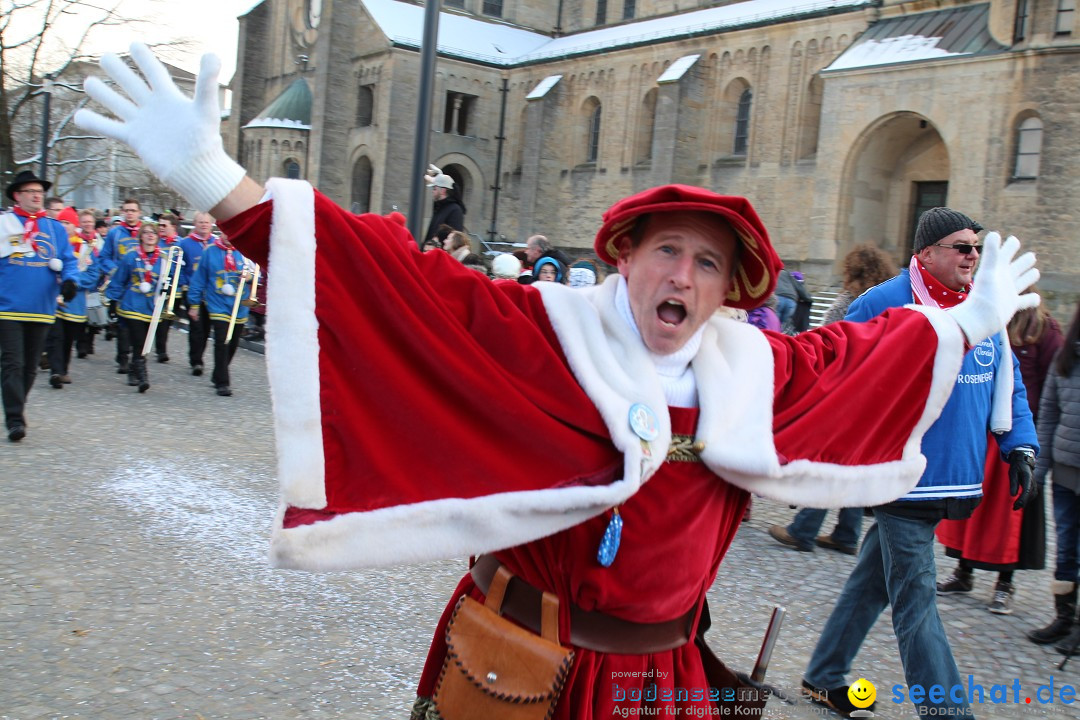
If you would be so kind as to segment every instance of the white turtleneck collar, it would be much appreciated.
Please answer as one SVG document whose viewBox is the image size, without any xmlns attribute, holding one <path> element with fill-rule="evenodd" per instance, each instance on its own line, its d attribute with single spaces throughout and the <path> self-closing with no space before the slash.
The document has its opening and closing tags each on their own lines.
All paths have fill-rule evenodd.
<svg viewBox="0 0 1080 720">
<path fill-rule="evenodd" d="M 648 354 L 657 372 L 669 406 L 684 407 L 698 407 L 696 380 L 690 363 L 697 354 L 701 344 L 704 331 L 703 324 L 680 349 L 667 355 L 656 354 L 647 349 Z M 617 280 L 615 303 L 618 313 L 637 336 L 641 340 L 640 331 L 633 316 L 629 302 L 627 285 L 624 277 L 620 275 Z"/>
</svg>

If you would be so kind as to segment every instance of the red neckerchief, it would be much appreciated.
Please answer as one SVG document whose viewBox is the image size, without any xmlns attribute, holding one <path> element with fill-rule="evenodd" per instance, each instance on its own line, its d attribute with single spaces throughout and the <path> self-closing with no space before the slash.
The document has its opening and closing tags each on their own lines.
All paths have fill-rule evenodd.
<svg viewBox="0 0 1080 720">
<path fill-rule="evenodd" d="M 88 233 L 80 230 L 78 236 L 81 242 L 85 242 L 91 249 L 93 257 L 97 257 L 99 255 L 99 251 L 94 244 L 97 237 L 96 233 L 92 232 Z"/>
<path fill-rule="evenodd" d="M 917 259 L 914 255 L 908 269 L 911 277 L 914 302 L 918 304 L 926 305 L 931 301 L 943 309 L 954 307 L 966 299 L 970 290 L 970 286 L 961 291 L 954 291 L 946 287 L 929 273 Z M 919 288 L 920 280 L 922 287 Z"/>
<path fill-rule="evenodd" d="M 194 232 L 189 232 L 187 238 L 192 238 L 196 240 L 201 244 L 204 250 L 207 244 L 213 236 L 212 233 L 209 237 L 205 238 L 200 236 Z"/>
<path fill-rule="evenodd" d="M 132 226 L 125 224 L 121 225 L 129 232 L 132 239 L 138 239 L 138 235 L 141 228 L 141 222 L 138 225 Z"/>
<path fill-rule="evenodd" d="M 161 252 L 160 246 L 155 246 L 154 253 L 152 257 L 147 254 L 143 248 L 140 241 L 138 248 L 139 257 L 142 259 L 144 268 L 143 281 L 148 283 L 152 282 L 152 269 L 157 262 Z"/>
<path fill-rule="evenodd" d="M 233 248 L 226 246 L 219 238 L 215 238 L 214 245 L 223 250 L 226 254 L 224 265 L 224 269 L 227 271 L 237 271 L 237 266 L 233 254 Z"/>
<path fill-rule="evenodd" d="M 46 211 L 43 209 L 32 215 L 23 213 L 20 208 L 13 208 L 14 212 L 24 223 L 24 242 L 29 243 L 32 247 L 35 253 L 40 255 L 36 239 L 38 232 L 38 219 L 46 216 Z"/>
<path fill-rule="evenodd" d="M 168 246 L 175 242 L 179 240 L 179 236 L 170 236 L 172 237 L 161 236 L 160 241 L 163 241 L 166 246 Z"/>
</svg>

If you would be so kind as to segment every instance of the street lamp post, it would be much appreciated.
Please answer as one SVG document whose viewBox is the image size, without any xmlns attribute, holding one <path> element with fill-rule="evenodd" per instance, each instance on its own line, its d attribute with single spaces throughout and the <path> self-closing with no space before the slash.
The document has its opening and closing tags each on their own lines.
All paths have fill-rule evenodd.
<svg viewBox="0 0 1080 720">
<path fill-rule="evenodd" d="M 53 82 L 51 75 L 47 74 L 43 77 L 42 92 L 44 96 L 43 105 L 43 111 L 40 157 L 40 166 L 39 177 L 43 179 L 47 179 L 47 167 L 49 143 L 50 123 L 51 90 Z"/>
</svg>

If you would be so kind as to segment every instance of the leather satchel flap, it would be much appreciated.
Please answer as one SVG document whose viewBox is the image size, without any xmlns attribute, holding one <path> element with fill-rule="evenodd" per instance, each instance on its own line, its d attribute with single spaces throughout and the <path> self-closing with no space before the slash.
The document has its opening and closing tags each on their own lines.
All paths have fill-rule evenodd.
<svg viewBox="0 0 1080 720">
<path fill-rule="evenodd" d="M 466 676 L 470 682 L 485 693 L 503 700 L 519 702 L 537 702 L 552 701 L 561 689 L 573 659 L 573 650 L 548 641 L 492 612 L 475 600 L 467 596 L 460 599 L 447 629 L 448 656 L 454 667 Z"/>
</svg>

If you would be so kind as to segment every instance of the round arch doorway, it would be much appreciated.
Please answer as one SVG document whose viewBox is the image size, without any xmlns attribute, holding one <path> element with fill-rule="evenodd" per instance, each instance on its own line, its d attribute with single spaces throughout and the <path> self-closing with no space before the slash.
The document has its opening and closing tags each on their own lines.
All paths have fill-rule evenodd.
<svg viewBox="0 0 1080 720">
<path fill-rule="evenodd" d="M 856 245 L 867 243 L 876 245 L 895 257 L 898 265 L 906 264 L 911 255 L 912 239 L 919 214 L 927 208 L 947 204 L 950 167 L 948 149 L 941 135 L 929 120 L 917 113 L 901 112 L 881 117 L 866 128 L 855 143 L 845 164 L 837 229 L 837 263 Z"/>
</svg>

